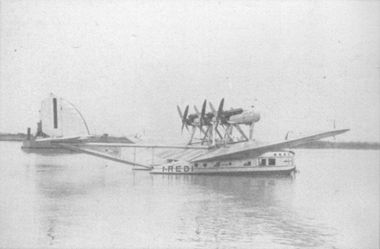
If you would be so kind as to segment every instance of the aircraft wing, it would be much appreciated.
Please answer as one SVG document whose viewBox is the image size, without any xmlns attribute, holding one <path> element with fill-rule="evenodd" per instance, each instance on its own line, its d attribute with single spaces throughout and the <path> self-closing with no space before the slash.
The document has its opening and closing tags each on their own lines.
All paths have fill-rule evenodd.
<svg viewBox="0 0 380 249">
<path fill-rule="evenodd" d="M 82 144 L 81 145 L 81 146 L 90 147 L 117 147 L 138 148 L 149 148 L 174 149 L 186 149 L 203 150 L 207 150 L 211 147 L 206 146 L 202 146 L 182 145 L 172 145 L 152 144 L 144 144 L 124 143 L 103 143 L 91 142 L 87 142 Z"/>
<path fill-rule="evenodd" d="M 122 163 L 135 166 L 142 167 L 147 169 L 151 169 L 151 162 L 138 162 L 125 159 L 110 154 L 108 150 L 110 148 L 119 148 L 123 147 L 130 148 L 167 149 L 174 154 L 179 151 L 184 152 L 189 155 L 194 155 L 189 152 L 198 152 L 197 156 L 198 155 L 208 151 L 209 147 L 208 146 L 174 145 L 145 144 L 118 143 L 108 143 L 86 142 L 73 143 L 72 141 L 67 141 L 58 140 L 53 142 L 55 145 L 69 150 L 83 153 L 98 157 L 103 158 Z M 154 161 L 159 161 L 163 159 L 176 159 L 177 157 L 172 154 L 171 156 L 167 155 L 162 157 L 156 157 Z M 99 150 L 99 148 L 103 148 L 103 150 Z M 105 152 L 108 151 L 108 153 Z"/>
<path fill-rule="evenodd" d="M 142 167 L 147 169 L 151 169 L 151 166 L 145 164 L 133 162 L 131 161 L 119 158 L 116 157 L 109 154 L 94 150 L 86 148 L 78 147 L 80 146 L 70 144 L 62 143 L 57 143 L 56 145 L 61 147 L 67 149 L 78 152 L 80 152 L 98 157 L 103 158 L 114 161 L 130 165 Z"/>
<path fill-rule="evenodd" d="M 302 137 L 297 139 L 287 140 L 275 143 L 259 144 L 253 141 L 244 143 L 235 144 L 228 146 L 220 148 L 195 158 L 191 161 L 196 162 L 202 161 L 221 160 L 229 160 L 238 159 L 257 156 L 262 154 L 266 152 L 280 150 L 294 147 L 299 145 L 308 143 L 325 138 L 338 135 L 349 131 L 349 129 L 342 129 L 340 130 L 334 130 L 326 132 L 315 134 L 310 136 Z"/>
</svg>

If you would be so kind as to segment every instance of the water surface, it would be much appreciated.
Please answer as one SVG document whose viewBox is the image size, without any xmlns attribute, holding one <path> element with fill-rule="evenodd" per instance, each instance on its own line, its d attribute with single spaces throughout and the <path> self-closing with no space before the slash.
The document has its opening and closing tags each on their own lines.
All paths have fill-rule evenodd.
<svg viewBox="0 0 380 249">
<path fill-rule="evenodd" d="M 130 248 L 379 248 L 379 151 L 331 150 L 296 150 L 297 167 L 300 172 L 293 177 L 196 176 L 178 176 L 150 175 L 146 172 L 133 172 L 128 166 L 80 154 L 58 155 L 38 155 L 21 152 L 19 143 L 0 142 L 0 248 L 103 248 L 107 247 Z"/>
</svg>

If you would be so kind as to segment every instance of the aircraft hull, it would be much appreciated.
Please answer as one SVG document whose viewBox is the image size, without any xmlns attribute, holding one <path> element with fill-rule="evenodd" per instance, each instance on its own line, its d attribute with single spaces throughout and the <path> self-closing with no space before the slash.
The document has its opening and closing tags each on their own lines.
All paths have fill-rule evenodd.
<svg viewBox="0 0 380 249">
<path fill-rule="evenodd" d="M 52 154 L 72 154 L 83 153 L 79 150 L 75 150 L 68 148 L 63 147 L 65 146 L 55 144 L 48 140 L 44 141 L 28 140 L 24 140 L 22 145 L 21 148 L 24 152 L 28 153 L 47 154 L 47 155 Z M 98 152 L 107 153 L 112 156 L 120 156 L 120 148 L 116 148 L 111 146 L 109 147 L 92 147 L 93 150 Z"/>
<path fill-rule="evenodd" d="M 154 167 L 150 173 L 153 174 L 177 175 L 183 175 L 181 174 L 192 175 L 270 175 L 287 174 L 291 174 L 297 167 L 293 165 L 291 166 L 279 166 L 267 167 L 269 166 L 263 167 L 233 167 L 229 168 L 207 169 L 196 169 L 189 167 L 188 171 L 183 170 L 183 168 L 178 168 L 171 170 L 160 166 L 158 167 Z"/>
<path fill-rule="evenodd" d="M 208 175 L 248 175 L 289 174 L 296 169 L 294 161 L 294 152 L 288 151 L 279 151 L 275 152 L 271 152 L 265 153 L 257 157 L 240 159 L 236 160 L 214 161 L 195 162 L 177 161 L 173 160 L 165 164 L 157 165 L 152 168 L 151 174 L 173 174 Z"/>
<path fill-rule="evenodd" d="M 32 151 L 47 150 L 51 150 L 60 151 L 58 150 L 69 152 L 71 151 L 69 151 L 60 147 L 58 147 L 54 145 L 49 141 L 42 141 L 28 140 L 24 140 L 21 148 L 25 151 Z"/>
</svg>

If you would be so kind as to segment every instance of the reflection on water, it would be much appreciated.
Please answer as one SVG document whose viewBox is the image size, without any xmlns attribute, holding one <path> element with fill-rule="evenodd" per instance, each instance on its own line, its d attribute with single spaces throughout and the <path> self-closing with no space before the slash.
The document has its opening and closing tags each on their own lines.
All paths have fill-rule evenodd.
<svg viewBox="0 0 380 249">
<path fill-rule="evenodd" d="M 318 154 L 322 151 L 301 151 L 298 164 L 304 164 L 299 175 L 285 177 L 275 176 L 271 177 L 211 176 L 150 175 L 146 172 L 134 172 L 127 166 L 78 154 L 42 156 L 22 153 L 17 146 L 0 146 L 2 173 L 0 177 L 1 204 L 0 209 L 0 247 L 102 248 L 106 247 L 151 248 L 302 248 L 376 248 L 378 237 L 378 226 L 373 221 L 378 215 L 378 190 L 372 189 L 378 183 L 378 176 L 361 175 L 354 171 L 346 173 L 345 181 L 335 180 L 341 173 L 337 161 L 348 156 L 350 160 L 355 159 L 344 152 L 336 152 L 325 167 L 330 168 L 333 163 L 335 169 L 329 170 L 333 175 L 323 174 L 321 170 L 308 164 L 311 153 Z M 350 215 L 363 208 L 351 200 L 360 194 L 367 202 L 363 226 Z M 370 155 L 373 161 L 378 160 L 378 154 L 369 152 L 362 154 L 357 152 L 358 161 Z M 351 209 L 342 211 L 335 208 L 351 205 Z M 347 178 L 352 178 L 349 183 L 355 187 L 348 189 L 346 183 Z M 329 158 L 325 151 L 325 155 L 318 155 L 325 160 Z M 370 183 L 362 184 L 364 178 Z M 346 163 L 344 169 L 351 168 Z"/>
<path fill-rule="evenodd" d="M 297 214 L 292 207 L 293 187 L 294 177 L 237 177 L 191 176 L 187 178 L 182 176 L 162 176 L 162 182 L 175 180 L 174 185 L 178 185 L 178 181 L 201 187 L 202 195 L 209 197 L 201 200 L 197 199 L 187 201 L 184 213 L 190 213 L 195 217 L 196 223 L 197 242 L 203 240 L 213 242 L 229 241 L 240 246 L 247 245 L 260 244 L 264 246 L 273 243 L 286 246 L 305 247 L 324 245 L 331 229 L 310 222 Z"/>
<path fill-rule="evenodd" d="M 52 245 L 61 239 L 60 232 L 55 231 L 61 226 L 67 226 L 65 227 L 75 226 L 77 218 L 80 218 L 81 215 L 85 215 L 86 210 L 76 210 L 74 205 L 71 205 L 82 197 L 88 196 L 95 189 L 104 187 L 104 173 L 103 175 L 100 169 L 92 178 L 84 177 L 73 169 L 64 165 L 57 164 L 53 165 L 41 164 L 36 164 L 35 169 L 37 174 L 35 179 L 38 193 L 42 196 L 42 201 L 38 211 L 44 214 L 42 217 L 41 224 L 46 232 L 46 236 L 50 238 L 49 245 Z"/>
</svg>

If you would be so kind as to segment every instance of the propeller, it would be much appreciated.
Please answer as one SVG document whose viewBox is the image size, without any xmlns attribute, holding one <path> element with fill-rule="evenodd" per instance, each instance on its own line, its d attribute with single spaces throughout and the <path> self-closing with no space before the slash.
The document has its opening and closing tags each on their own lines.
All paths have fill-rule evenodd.
<svg viewBox="0 0 380 249">
<path fill-rule="evenodd" d="M 180 108 L 177 104 L 177 110 L 181 120 L 182 120 L 183 116 Z"/>
<path fill-rule="evenodd" d="M 224 98 L 222 98 L 222 100 L 220 102 L 217 113 L 216 114 L 216 128 L 221 120 L 223 111 L 224 103 Z"/>
<path fill-rule="evenodd" d="M 209 106 L 213 114 L 214 113 L 215 115 L 216 111 L 216 110 L 211 102 L 209 102 Z"/>
<path fill-rule="evenodd" d="M 196 113 L 197 114 L 199 115 L 200 113 L 197 107 L 195 105 L 193 106 Z"/>
<path fill-rule="evenodd" d="M 219 116 L 220 118 L 223 111 L 224 103 L 224 99 L 223 97 L 219 105 L 217 114 L 218 118 Z"/>
<path fill-rule="evenodd" d="M 183 116 L 180 109 L 177 105 L 177 109 L 179 114 L 181 118 L 182 124 L 181 131 L 182 133 L 185 126 L 187 130 L 188 129 L 187 124 L 187 115 L 188 117 L 189 106 L 187 105 L 183 114 Z"/>
<path fill-rule="evenodd" d="M 200 119 L 200 126 L 202 127 L 204 121 L 206 109 L 207 100 L 204 100 L 202 107 Z"/>
</svg>

